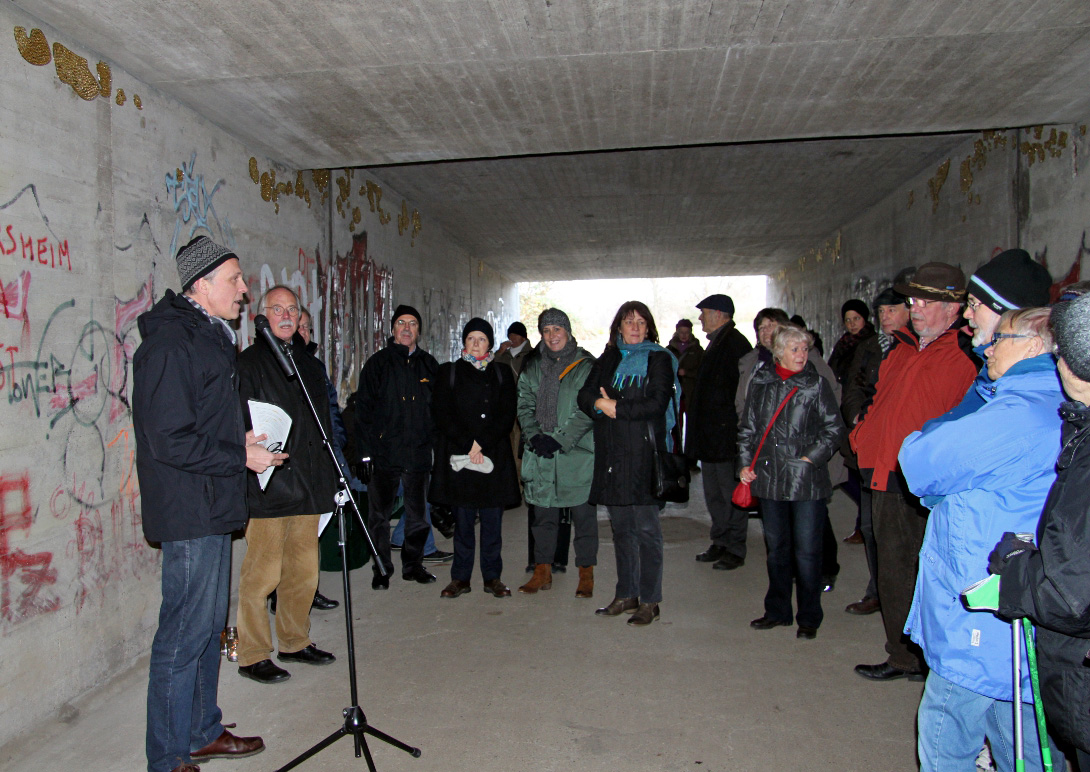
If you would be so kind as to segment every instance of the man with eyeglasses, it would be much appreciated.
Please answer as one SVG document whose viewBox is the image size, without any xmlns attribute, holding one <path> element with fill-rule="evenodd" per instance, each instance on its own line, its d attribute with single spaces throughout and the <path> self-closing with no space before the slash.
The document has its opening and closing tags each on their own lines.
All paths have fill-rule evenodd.
<svg viewBox="0 0 1090 772">
<path fill-rule="evenodd" d="M 961 303 L 965 295 L 965 275 L 958 267 L 933 261 L 920 267 L 911 280 L 895 283 L 894 289 L 910 300 L 910 324 L 892 333 L 901 341 L 881 363 L 874 401 L 850 434 L 851 445 L 857 454 L 862 481 L 872 490 L 872 515 L 877 557 L 876 572 L 878 596 L 885 629 L 887 660 L 876 665 L 856 665 L 855 672 L 865 678 L 882 681 L 903 678 L 922 681 L 926 667 L 918 647 L 903 634 L 915 586 L 919 551 L 923 540 L 927 511 L 907 487 L 896 457 L 904 439 L 929 421 L 956 406 L 967 392 L 982 363 L 971 350 L 969 336 L 959 330 Z"/>
<path fill-rule="evenodd" d="M 273 590 L 277 590 L 276 629 L 279 661 L 318 665 L 333 663 L 335 656 L 316 647 L 310 639 L 310 612 L 319 580 L 318 530 L 320 514 L 333 510 L 338 478 L 332 462 L 323 446 L 321 434 L 300 389 L 300 383 L 306 388 L 327 436 L 333 436 L 324 370 L 318 360 L 307 354 L 304 340 L 297 335 L 301 306 L 294 290 L 280 284 L 267 291 L 260 305 L 274 335 L 293 355 L 299 378 L 286 378 L 267 342 L 260 339 L 239 355 L 240 391 L 247 427 L 250 423 L 248 399 L 277 405 L 289 415 L 292 422 L 285 449 L 291 457 L 272 474 L 263 490 L 255 474 L 248 475 L 247 505 L 251 516 L 246 534 L 247 549 L 241 568 L 238 611 L 239 646 L 238 651 L 239 675 L 269 685 L 287 680 L 291 674 L 271 661 L 272 644 L 266 598 Z"/>
<path fill-rule="evenodd" d="M 425 517 L 425 493 L 432 460 L 434 425 L 431 410 L 431 395 L 438 364 L 433 356 L 418 346 L 423 318 L 413 306 L 398 305 L 392 319 L 393 334 L 386 347 L 373 355 L 364 363 L 355 396 L 358 452 L 370 474 L 368 485 L 369 526 L 378 554 L 386 568 L 392 570 L 390 519 L 399 485 L 403 488 L 405 530 L 401 554 L 403 580 L 425 584 L 436 582 L 436 577 L 423 568 L 424 548 L 430 529 Z M 380 575 L 376 567 L 372 582 L 373 590 L 389 589 L 389 577 Z"/>
</svg>

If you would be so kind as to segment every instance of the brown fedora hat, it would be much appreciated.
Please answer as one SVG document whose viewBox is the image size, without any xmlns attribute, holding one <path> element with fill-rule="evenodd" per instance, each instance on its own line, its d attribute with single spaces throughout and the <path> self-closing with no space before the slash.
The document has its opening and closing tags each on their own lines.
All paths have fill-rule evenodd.
<svg viewBox="0 0 1090 772">
<path fill-rule="evenodd" d="M 960 302 L 964 299 L 966 290 L 966 279 L 962 270 L 955 266 L 940 262 L 929 262 L 919 267 L 911 279 L 894 285 L 894 290 L 908 297 L 935 301 Z"/>
</svg>

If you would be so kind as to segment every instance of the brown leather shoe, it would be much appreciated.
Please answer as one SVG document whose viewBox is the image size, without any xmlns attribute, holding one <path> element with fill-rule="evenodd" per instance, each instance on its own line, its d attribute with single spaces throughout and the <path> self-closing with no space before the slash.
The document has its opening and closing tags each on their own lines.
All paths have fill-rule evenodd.
<svg viewBox="0 0 1090 772">
<path fill-rule="evenodd" d="M 631 613 L 635 611 L 639 605 L 638 599 L 634 598 L 614 598 L 608 605 L 595 611 L 596 615 L 607 616 L 617 616 L 624 612 Z"/>
<path fill-rule="evenodd" d="M 184 763 L 174 768 L 171 772 L 200 772 L 200 768 L 198 765 L 190 763 Z"/>
<path fill-rule="evenodd" d="M 575 593 L 575 597 L 580 598 L 590 598 L 593 596 L 594 580 L 594 566 L 581 566 L 579 569 L 579 582 Z"/>
<path fill-rule="evenodd" d="M 237 737 L 225 729 L 217 739 L 200 750 L 191 752 L 191 759 L 196 762 L 203 762 L 211 759 L 230 758 L 241 758 L 251 756 L 261 752 L 265 747 L 261 737 Z"/>
<path fill-rule="evenodd" d="M 461 595 L 471 592 L 471 588 L 470 583 L 458 580 L 452 580 L 441 592 L 441 598 L 455 598 Z"/>
<path fill-rule="evenodd" d="M 859 601 L 850 604 L 845 608 L 845 612 L 856 615 L 867 615 L 872 614 L 880 610 L 880 603 L 878 599 L 873 597 L 866 597 Z"/>
<path fill-rule="evenodd" d="M 853 532 L 843 539 L 843 542 L 849 544 L 863 544 L 863 535 L 860 529 L 856 528 Z"/>
<path fill-rule="evenodd" d="M 627 625 L 640 626 L 646 626 L 659 619 L 660 614 L 658 604 L 646 603 L 640 603 L 636 611 L 627 621 Z"/>
<path fill-rule="evenodd" d="M 498 598 L 511 597 L 511 590 L 497 577 L 491 580 L 485 581 L 483 585 L 485 591 Z"/>
<path fill-rule="evenodd" d="M 536 594 L 539 590 L 543 591 L 551 589 L 552 583 L 552 569 L 551 564 L 535 564 L 533 576 L 523 585 L 518 588 L 518 592 L 526 594 Z"/>
</svg>

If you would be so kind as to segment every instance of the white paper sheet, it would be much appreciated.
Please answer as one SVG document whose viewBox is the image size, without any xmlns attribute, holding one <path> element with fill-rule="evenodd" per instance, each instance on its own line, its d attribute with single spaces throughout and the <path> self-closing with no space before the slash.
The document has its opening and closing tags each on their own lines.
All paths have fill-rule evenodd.
<svg viewBox="0 0 1090 772">
<path fill-rule="evenodd" d="M 261 443 L 269 452 L 283 452 L 292 424 L 292 419 L 285 411 L 276 405 L 254 400 L 248 400 L 248 404 L 254 435 L 268 434 L 267 439 Z M 273 472 L 277 467 L 271 466 L 257 476 L 261 489 L 264 490 Z"/>
</svg>

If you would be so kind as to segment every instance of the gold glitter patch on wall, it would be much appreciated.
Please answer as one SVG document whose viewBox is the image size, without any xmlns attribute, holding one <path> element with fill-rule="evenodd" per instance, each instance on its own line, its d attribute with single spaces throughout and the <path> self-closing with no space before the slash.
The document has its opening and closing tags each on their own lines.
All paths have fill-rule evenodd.
<svg viewBox="0 0 1090 772">
<path fill-rule="evenodd" d="M 911 209 L 914 203 L 915 194 L 913 190 L 909 190 L 908 196 L 907 209 Z"/>
<path fill-rule="evenodd" d="M 262 199 L 267 202 L 272 201 L 275 187 L 275 170 L 271 174 L 268 172 L 262 173 L 260 179 L 260 189 Z"/>
<path fill-rule="evenodd" d="M 352 218 L 350 222 L 349 229 L 350 231 L 354 232 L 357 225 L 362 221 L 362 215 L 361 211 L 359 207 L 354 207 L 352 211 Z"/>
<path fill-rule="evenodd" d="M 79 97 L 87 101 L 95 100 L 100 94 L 100 86 L 89 68 L 87 59 L 76 54 L 60 43 L 54 42 L 53 47 L 53 58 L 58 78 L 71 87 Z"/>
<path fill-rule="evenodd" d="M 43 66 L 49 63 L 52 58 L 48 43 L 41 29 L 33 28 L 28 36 L 24 27 L 20 26 L 14 26 L 14 35 L 21 55 L 28 63 L 38 66 Z"/>
<path fill-rule="evenodd" d="M 320 205 L 324 206 L 328 199 L 329 191 L 329 186 L 331 174 L 328 169 L 317 169 L 311 171 L 311 177 L 316 189 L 320 195 Z"/>
<path fill-rule="evenodd" d="M 372 181 L 368 181 L 359 189 L 359 194 L 366 194 L 369 203 L 370 211 L 379 215 L 379 220 L 381 224 L 385 225 L 389 223 L 391 218 L 391 214 L 383 210 L 381 203 L 383 193 L 381 187 Z"/>
<path fill-rule="evenodd" d="M 249 160 L 248 167 L 249 175 L 254 184 L 260 184 L 260 173 L 256 157 L 251 157 Z"/>
<path fill-rule="evenodd" d="M 937 170 L 935 175 L 928 180 L 928 184 L 929 194 L 932 201 L 932 213 L 936 212 L 939 204 L 939 198 L 941 190 L 947 178 L 951 163 L 950 159 L 947 159 Z"/>
<path fill-rule="evenodd" d="M 106 62 L 99 61 L 96 66 L 97 71 L 99 75 L 99 95 L 108 99 L 111 93 L 112 87 L 112 75 L 110 67 Z"/>
<path fill-rule="evenodd" d="M 309 209 L 311 206 L 311 199 L 310 190 L 308 189 L 303 181 L 303 173 L 301 170 L 297 172 L 294 188 L 294 193 L 296 197 L 304 200 Z"/>
<path fill-rule="evenodd" d="M 118 106 L 123 106 L 126 100 L 126 96 L 123 89 L 119 88 L 116 93 L 115 102 Z"/>
<path fill-rule="evenodd" d="M 135 106 L 138 110 L 142 110 L 142 101 L 139 95 L 134 94 L 133 98 L 133 102 Z"/>
</svg>

